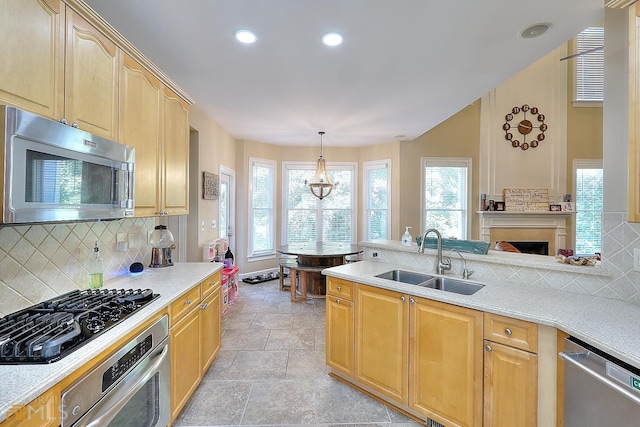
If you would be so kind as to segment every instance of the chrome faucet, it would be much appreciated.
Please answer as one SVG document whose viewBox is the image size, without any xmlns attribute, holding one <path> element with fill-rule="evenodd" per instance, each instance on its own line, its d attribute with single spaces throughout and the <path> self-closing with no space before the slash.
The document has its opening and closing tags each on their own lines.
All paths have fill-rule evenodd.
<svg viewBox="0 0 640 427">
<path fill-rule="evenodd" d="M 436 270 L 437 274 L 444 274 L 444 271 L 451 270 L 451 260 L 447 257 L 446 261 L 443 261 L 442 252 L 442 238 L 440 233 L 437 229 L 431 228 L 425 231 L 422 237 L 422 241 L 418 250 L 419 253 L 424 253 L 424 245 L 426 238 L 426 236 L 432 232 L 436 234 L 437 238 L 437 261 Z"/>
<path fill-rule="evenodd" d="M 468 269 L 466 261 L 458 249 L 453 248 L 452 250 L 451 248 L 451 253 L 456 252 L 460 257 L 463 263 L 463 267 L 462 276 L 463 279 L 469 279 L 470 277 L 474 272 L 473 270 L 469 269 Z"/>
</svg>

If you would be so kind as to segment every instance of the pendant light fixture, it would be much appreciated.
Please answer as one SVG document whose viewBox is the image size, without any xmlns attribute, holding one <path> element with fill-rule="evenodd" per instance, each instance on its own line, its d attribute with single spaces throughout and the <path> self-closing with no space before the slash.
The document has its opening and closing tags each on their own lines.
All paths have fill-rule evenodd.
<svg viewBox="0 0 640 427">
<path fill-rule="evenodd" d="M 323 139 L 324 131 L 319 131 L 320 139 L 320 155 L 317 163 L 317 167 L 314 175 L 310 182 L 305 180 L 305 185 L 308 185 L 312 194 L 316 197 L 322 200 L 322 199 L 330 194 L 334 186 L 330 179 L 326 169 L 325 161 L 323 157 Z"/>
</svg>

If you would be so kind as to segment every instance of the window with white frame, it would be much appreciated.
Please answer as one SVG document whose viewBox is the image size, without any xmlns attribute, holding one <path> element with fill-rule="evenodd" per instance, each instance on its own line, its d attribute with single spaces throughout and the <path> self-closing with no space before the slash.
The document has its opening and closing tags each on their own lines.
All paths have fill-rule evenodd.
<svg viewBox="0 0 640 427">
<path fill-rule="evenodd" d="M 471 170 L 471 158 L 422 158 L 422 181 L 421 198 L 423 231 L 429 228 L 437 228 L 443 237 L 463 239 L 468 239 L 468 233 L 469 211 L 468 213 Z"/>
<path fill-rule="evenodd" d="M 249 169 L 251 178 L 248 197 L 249 205 L 248 259 L 252 260 L 275 257 L 275 227 L 276 165 L 275 161 L 253 158 L 249 158 Z"/>
<path fill-rule="evenodd" d="M 574 97 L 574 102 L 602 102 L 604 98 L 604 28 L 601 26 L 591 26 L 579 33 L 575 40 L 576 52 L 579 56 L 574 57 L 575 65 L 575 74 Z"/>
<path fill-rule="evenodd" d="M 389 239 L 390 235 L 390 220 L 391 216 L 390 201 L 391 159 L 378 161 L 366 162 L 363 163 L 363 181 L 364 201 L 363 226 L 364 224 L 363 237 L 364 240 L 383 239 Z"/>
<path fill-rule="evenodd" d="M 315 197 L 305 184 L 305 180 L 310 180 L 314 173 L 317 163 L 303 163 L 283 162 L 283 192 L 282 239 L 285 244 L 314 241 L 354 243 L 356 238 L 356 185 L 357 165 L 353 163 L 327 163 L 328 174 L 335 185 L 330 195 L 321 200 Z"/>
<path fill-rule="evenodd" d="M 601 252 L 602 213 L 603 209 L 603 174 L 602 161 L 598 160 L 574 160 L 575 202 L 576 215 L 575 216 L 575 253 L 582 255 L 591 255 Z"/>
</svg>

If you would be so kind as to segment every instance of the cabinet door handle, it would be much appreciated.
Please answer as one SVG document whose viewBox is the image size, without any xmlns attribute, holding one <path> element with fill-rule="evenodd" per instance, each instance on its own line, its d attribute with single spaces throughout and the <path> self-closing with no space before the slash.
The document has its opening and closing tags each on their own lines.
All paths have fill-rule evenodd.
<svg viewBox="0 0 640 427">
<path fill-rule="evenodd" d="M 414 304 L 415 303 L 415 299 L 414 298 L 410 298 L 410 300 L 409 300 L 411 304 Z"/>
<path fill-rule="evenodd" d="M 192 301 L 190 299 L 186 299 L 188 300 L 185 300 L 185 304 L 187 305 L 191 304 Z"/>
<path fill-rule="evenodd" d="M 487 352 L 491 352 L 493 350 L 491 346 L 490 345 L 486 345 L 485 348 Z"/>
<path fill-rule="evenodd" d="M 405 300 L 405 296 L 401 296 L 400 299 L 403 303 Z"/>
<path fill-rule="evenodd" d="M 205 303 L 201 305 L 201 310 L 205 310 L 208 306 L 208 303 Z"/>
<path fill-rule="evenodd" d="M 62 118 L 58 121 L 61 123 L 65 125 L 69 124 L 68 123 L 67 119 L 66 118 Z"/>
<path fill-rule="evenodd" d="M 512 335 L 512 330 L 509 328 L 505 328 L 505 334 L 509 336 Z"/>
<path fill-rule="evenodd" d="M 336 303 L 339 304 L 341 304 L 341 299 L 336 299 Z"/>
<path fill-rule="evenodd" d="M 341 286 L 337 286 L 337 290 L 340 291 L 342 289 Z"/>
<path fill-rule="evenodd" d="M 79 128 L 79 124 L 76 122 L 74 122 L 70 125 L 74 128 Z"/>
</svg>

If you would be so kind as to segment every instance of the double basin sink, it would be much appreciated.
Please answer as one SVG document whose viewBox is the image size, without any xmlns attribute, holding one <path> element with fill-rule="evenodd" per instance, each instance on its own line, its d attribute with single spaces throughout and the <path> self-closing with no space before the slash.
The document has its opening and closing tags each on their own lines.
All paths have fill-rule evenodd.
<svg viewBox="0 0 640 427">
<path fill-rule="evenodd" d="M 447 277 L 418 273 L 402 270 L 393 270 L 376 275 L 375 277 L 413 285 L 419 286 L 465 295 L 473 295 L 484 286 L 483 284 Z"/>
</svg>

